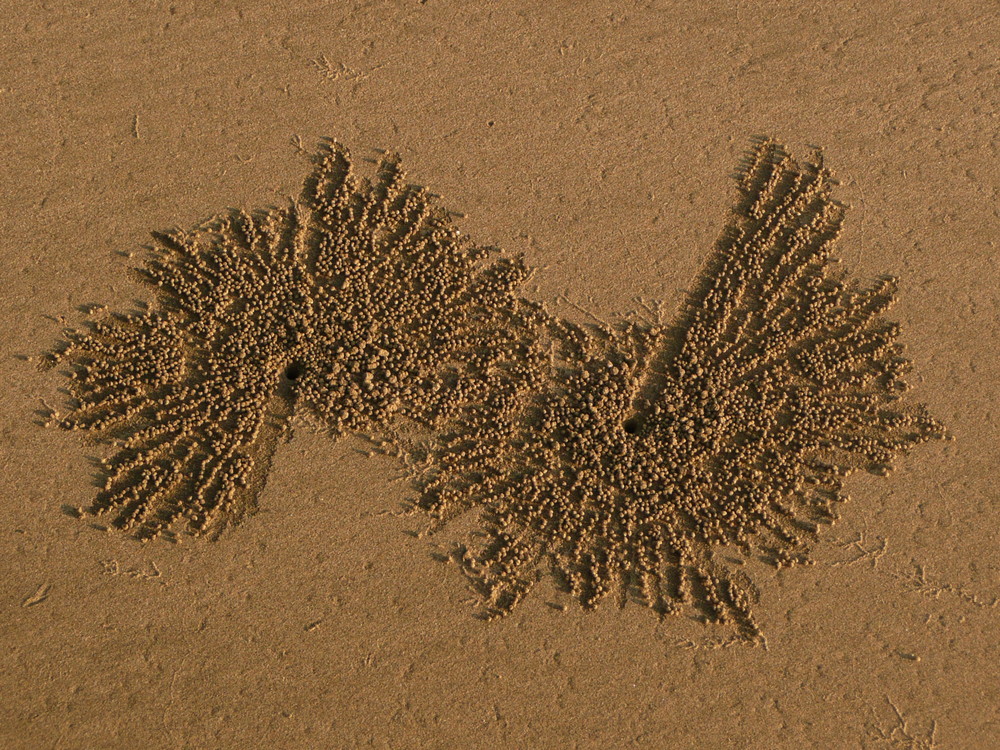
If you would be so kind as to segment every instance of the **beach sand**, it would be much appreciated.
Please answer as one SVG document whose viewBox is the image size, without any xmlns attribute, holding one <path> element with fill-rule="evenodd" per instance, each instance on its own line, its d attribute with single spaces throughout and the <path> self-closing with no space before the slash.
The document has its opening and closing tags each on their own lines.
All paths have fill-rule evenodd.
<svg viewBox="0 0 1000 750">
<path fill-rule="evenodd" d="M 0 459 L 0 746 L 14 748 L 854 748 L 989 748 L 1000 744 L 1000 572 L 996 408 L 1000 378 L 998 294 L 998 12 L 992 2 L 847 3 L 491 3 L 403 0 L 367 3 L 301 2 L 292 9 L 242 3 L 25 3 L 9 11 L 0 56 L 0 130 L 4 156 L 1 212 Z M 83 305 L 125 309 L 150 296 L 125 273 L 153 230 L 191 226 L 228 207 L 263 208 L 297 193 L 320 138 L 337 137 L 359 161 L 398 151 L 411 179 L 435 192 L 474 241 L 520 254 L 538 271 L 521 292 L 569 318 L 608 317 L 635 309 L 637 298 L 662 301 L 671 318 L 715 243 L 736 193 L 733 173 L 753 136 L 773 136 L 799 156 L 820 145 L 849 209 L 835 256 L 862 282 L 887 273 L 900 279 L 893 310 L 914 367 L 908 400 L 924 403 L 955 439 L 917 446 L 888 477 L 854 474 L 839 522 L 821 532 L 813 566 L 776 570 L 750 564 L 761 601 L 753 608 L 767 645 L 733 642 L 725 630 L 682 616 L 660 620 L 644 606 L 581 608 L 546 577 L 506 618 L 477 619 L 466 580 L 440 554 L 473 527 L 463 519 L 431 538 L 418 536 L 421 519 L 398 514 L 412 494 L 395 461 L 352 437 L 335 442 L 302 428 L 277 448 L 258 512 L 219 539 L 140 542 L 75 515 L 96 493 L 90 457 L 102 454 L 77 434 L 41 427 L 47 408 L 61 406 L 63 377 L 32 362 L 84 319 Z"/>
</svg>

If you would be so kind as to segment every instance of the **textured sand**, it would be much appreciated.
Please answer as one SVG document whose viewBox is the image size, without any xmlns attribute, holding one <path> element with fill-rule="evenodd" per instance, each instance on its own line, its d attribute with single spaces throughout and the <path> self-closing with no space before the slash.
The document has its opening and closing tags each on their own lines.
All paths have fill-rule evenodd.
<svg viewBox="0 0 1000 750">
<path fill-rule="evenodd" d="M 245 747 L 931 747 L 988 748 L 1000 742 L 998 505 L 996 493 L 998 366 L 996 39 L 1000 17 L 992 2 L 937 4 L 669 4 L 494 5 L 432 1 L 361 4 L 300 3 L 293 12 L 231 4 L 25 4 L 8 13 L 0 87 L 5 191 L 0 225 L 3 409 L 0 488 L 1 745 L 18 748 Z M 311 143 L 334 134 L 363 156 L 381 147 L 400 151 L 411 177 L 441 193 L 475 240 L 524 253 L 539 272 L 536 298 L 552 301 L 561 293 L 602 315 L 630 309 L 636 294 L 678 305 L 718 232 L 734 193 L 730 173 L 751 134 L 770 133 L 798 151 L 819 143 L 842 183 L 838 196 L 853 203 L 837 255 L 861 279 L 889 272 L 902 280 L 894 311 L 918 375 L 912 395 L 948 426 L 956 441 L 919 447 L 888 480 L 857 475 L 848 485 L 854 498 L 817 552 L 818 565 L 759 575 L 768 648 L 710 648 L 714 631 L 676 618 L 661 625 L 642 607 L 581 612 L 545 585 L 508 617 L 488 625 L 473 617 L 457 571 L 432 559 L 433 546 L 409 535 L 414 521 L 392 515 L 406 495 L 392 461 L 302 432 L 278 451 L 259 513 L 218 543 L 139 544 L 123 535 L 99 533 L 61 509 L 86 504 L 93 493 L 88 453 L 73 435 L 39 428 L 36 413 L 61 383 L 16 356 L 38 354 L 59 337 L 67 311 L 96 301 L 123 308 L 138 294 L 116 252 L 135 250 L 153 229 L 190 225 L 223 207 L 271 204 L 296 191 Z"/>
</svg>

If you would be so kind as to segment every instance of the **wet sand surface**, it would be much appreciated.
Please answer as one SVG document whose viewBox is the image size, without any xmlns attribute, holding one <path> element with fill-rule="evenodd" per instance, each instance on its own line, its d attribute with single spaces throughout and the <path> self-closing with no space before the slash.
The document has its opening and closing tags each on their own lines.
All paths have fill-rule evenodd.
<svg viewBox="0 0 1000 750">
<path fill-rule="evenodd" d="M 2 745 L 16 748 L 245 747 L 747 747 L 993 747 L 1000 739 L 998 507 L 996 489 L 997 315 L 997 13 L 991 3 L 753 4 L 504 5 L 417 1 L 393 3 L 301 3 L 292 11 L 238 4 L 24 4 L 9 14 L 0 95 L 4 155 L 0 364 L 4 373 L 0 521 Z M 464 518 L 420 539 L 421 519 L 398 514 L 413 494 L 399 461 L 352 437 L 334 441 L 303 428 L 277 447 L 257 512 L 216 542 L 184 536 L 179 544 L 99 531 L 72 510 L 90 505 L 97 491 L 91 457 L 105 454 L 73 433 L 40 427 L 65 379 L 30 362 L 85 318 L 81 305 L 125 309 L 147 293 L 124 272 L 155 230 L 192 226 L 226 208 L 278 205 L 297 192 L 321 137 L 348 143 L 357 162 L 398 151 L 410 179 L 438 193 L 465 235 L 523 257 L 537 272 L 520 292 L 578 323 L 635 310 L 637 297 L 661 301 L 672 319 L 712 249 L 736 195 L 733 174 L 753 135 L 772 135 L 799 157 L 818 144 L 838 179 L 834 196 L 850 204 L 835 255 L 863 283 L 887 273 L 900 279 L 892 311 L 914 369 L 907 401 L 922 402 L 955 438 L 917 446 L 886 478 L 857 473 L 845 482 L 851 499 L 812 549 L 815 565 L 785 569 L 749 564 L 761 600 L 753 609 L 767 647 L 728 640 L 729 631 L 682 614 L 662 620 L 644 606 L 581 608 L 547 576 L 504 618 L 483 622 L 460 570 L 437 559 L 476 527 Z"/>
</svg>

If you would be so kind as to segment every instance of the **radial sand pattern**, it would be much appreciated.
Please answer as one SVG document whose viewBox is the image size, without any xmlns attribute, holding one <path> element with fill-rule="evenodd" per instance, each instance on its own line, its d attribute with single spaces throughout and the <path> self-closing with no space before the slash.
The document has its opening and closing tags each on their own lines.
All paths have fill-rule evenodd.
<svg viewBox="0 0 1000 750">
<path fill-rule="evenodd" d="M 831 273 L 830 254 L 840 230 L 844 207 L 831 197 L 832 179 L 819 154 L 800 165 L 773 142 L 763 141 L 752 151 L 742 171 L 738 199 L 715 251 L 674 328 L 635 320 L 586 328 L 553 319 L 544 328 L 553 353 L 548 379 L 530 399 L 499 400 L 492 408 L 462 413 L 436 441 L 411 446 L 418 507 L 433 515 L 432 528 L 466 511 L 478 508 L 486 540 L 458 555 L 491 617 L 510 612 L 547 566 L 586 607 L 613 592 L 622 604 L 631 596 L 665 615 L 692 601 L 710 620 L 729 621 L 748 640 L 760 636 L 750 609 L 756 596 L 751 580 L 716 552 L 721 549 L 759 555 L 778 566 L 804 562 L 819 525 L 836 519 L 844 477 L 858 468 L 885 474 L 895 457 L 945 430 L 919 406 L 904 408 L 899 402 L 908 365 L 897 342 L 898 326 L 881 318 L 897 291 L 894 280 L 886 277 L 863 289 Z"/>
<path fill-rule="evenodd" d="M 485 541 L 459 553 L 490 617 L 509 612 L 548 567 L 586 607 L 613 591 L 622 604 L 631 596 L 665 615 L 691 602 L 711 619 L 731 622 L 749 640 L 760 636 L 751 611 L 756 589 L 731 562 L 733 552 L 761 556 L 778 566 L 808 561 L 808 546 L 844 499 L 842 479 L 857 468 L 885 474 L 895 457 L 946 431 L 920 407 L 900 404 L 908 364 L 897 341 L 899 327 L 882 317 L 895 298 L 895 281 L 886 277 L 865 289 L 831 272 L 830 260 L 845 208 L 831 197 L 832 178 L 819 156 L 799 164 L 772 141 L 761 141 L 746 159 L 732 216 L 675 326 L 637 319 L 586 327 L 553 317 L 515 292 L 530 273 L 520 260 L 497 257 L 464 238 L 425 191 L 407 184 L 394 156 L 382 160 L 372 180 L 356 177 L 345 149 L 334 142 L 322 150 L 298 200 L 284 208 L 219 216 L 189 232 L 160 233 L 140 279 L 157 291 L 151 308 L 92 321 L 45 360 L 69 365 L 71 408 L 49 421 L 67 429 L 89 430 L 117 449 L 101 466 L 103 485 L 91 509 L 145 539 L 173 530 L 183 518 L 194 533 L 217 532 L 254 510 L 278 441 L 295 413 L 334 438 L 349 431 L 367 436 L 403 458 L 417 491 L 415 507 L 430 514 L 432 529 L 463 513 L 477 510 Z"/>
<path fill-rule="evenodd" d="M 138 274 L 156 292 L 155 303 L 142 311 L 107 316 L 74 333 L 46 362 L 69 364 L 71 402 L 68 414 L 53 413 L 49 422 L 68 429 L 89 430 L 118 450 L 101 464 L 102 487 L 90 511 L 112 515 L 112 524 L 148 540 L 185 522 L 194 533 L 217 532 L 254 509 L 278 440 L 294 411 L 334 437 L 350 430 L 371 436 L 401 421 L 430 428 L 467 405 L 490 401 L 494 394 L 534 385 L 543 362 L 535 333 L 542 316 L 538 306 L 519 299 L 511 293 L 530 273 L 520 260 L 496 257 L 464 238 L 426 192 L 406 183 L 395 157 L 383 159 L 373 180 L 356 177 L 346 149 L 334 142 L 324 147 L 299 199 L 283 209 L 225 214 L 192 230 L 156 234 L 152 256 Z"/>
</svg>

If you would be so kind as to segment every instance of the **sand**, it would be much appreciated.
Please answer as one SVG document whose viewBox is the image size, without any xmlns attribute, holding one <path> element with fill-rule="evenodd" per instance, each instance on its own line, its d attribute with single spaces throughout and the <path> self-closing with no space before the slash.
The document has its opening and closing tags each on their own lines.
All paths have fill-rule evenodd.
<svg viewBox="0 0 1000 750">
<path fill-rule="evenodd" d="M 3 745 L 13 747 L 991 747 L 999 741 L 996 660 L 1000 586 L 995 495 L 997 370 L 996 243 L 996 10 L 987 2 L 937 6 L 725 4 L 627 7 L 427 3 L 300 5 L 292 12 L 241 6 L 20 6 L 10 17 L 0 92 L 7 187 L 0 241 L 3 254 L 3 472 L 0 483 L 2 549 Z M 40 427 L 63 379 L 25 359 L 49 349 L 92 303 L 125 310 L 142 291 L 123 271 L 153 230 L 191 226 L 228 206 L 261 207 L 295 194 L 317 139 L 335 135 L 360 158 L 399 151 L 412 179 L 435 190 L 475 241 L 522 253 L 537 273 L 524 292 L 572 317 L 579 306 L 605 317 L 634 308 L 637 295 L 677 310 L 715 240 L 734 195 L 731 174 L 752 135 L 771 134 L 799 154 L 821 144 L 850 207 L 836 254 L 863 281 L 888 273 L 901 279 L 893 312 L 915 370 L 908 399 L 925 403 L 956 439 L 916 447 L 889 478 L 855 474 L 838 524 L 822 531 L 812 567 L 754 571 L 766 647 L 735 642 L 690 617 L 659 619 L 643 606 L 580 608 L 546 579 L 506 617 L 487 623 L 475 616 L 462 575 L 437 558 L 469 529 L 449 528 L 430 540 L 413 535 L 419 524 L 397 513 L 411 494 L 395 459 L 301 430 L 277 449 L 258 512 L 215 542 L 187 538 L 178 545 L 101 532 L 70 511 L 94 498 L 92 448 L 75 434 Z"/>
</svg>

